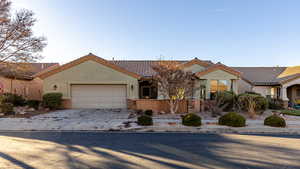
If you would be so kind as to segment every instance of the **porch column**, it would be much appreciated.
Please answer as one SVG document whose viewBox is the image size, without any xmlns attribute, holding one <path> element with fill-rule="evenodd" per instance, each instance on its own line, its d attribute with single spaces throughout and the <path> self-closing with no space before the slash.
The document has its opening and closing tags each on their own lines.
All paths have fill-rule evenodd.
<svg viewBox="0 0 300 169">
<path fill-rule="evenodd" d="M 288 106 L 289 98 L 287 96 L 287 87 L 283 86 L 281 89 L 281 98 L 284 102 L 284 107 L 287 108 Z"/>
</svg>

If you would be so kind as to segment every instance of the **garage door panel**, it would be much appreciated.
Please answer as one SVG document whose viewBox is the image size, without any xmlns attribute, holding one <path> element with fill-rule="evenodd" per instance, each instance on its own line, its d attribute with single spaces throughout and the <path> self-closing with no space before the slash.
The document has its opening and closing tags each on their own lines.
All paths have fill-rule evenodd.
<svg viewBox="0 0 300 169">
<path fill-rule="evenodd" d="M 72 107 L 75 108 L 126 108 L 126 85 L 72 85 L 71 89 L 72 93 Z"/>
</svg>

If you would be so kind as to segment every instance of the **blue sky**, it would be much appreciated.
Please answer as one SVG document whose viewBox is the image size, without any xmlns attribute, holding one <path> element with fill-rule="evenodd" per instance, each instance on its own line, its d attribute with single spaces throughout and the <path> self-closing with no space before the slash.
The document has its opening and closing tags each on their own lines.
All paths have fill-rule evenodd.
<svg viewBox="0 0 300 169">
<path fill-rule="evenodd" d="M 37 35 L 45 35 L 48 40 L 48 45 L 43 52 L 45 58 L 41 61 L 65 63 L 91 52 L 106 59 L 125 59 L 129 60 L 156 59 L 191 59 L 195 57 L 205 60 L 219 61 L 230 66 L 287 66 L 300 65 L 300 1 L 296 0 L 216 0 L 99 0 L 12 0 L 14 9 L 26 8 L 34 11 L 38 20 L 34 29 Z"/>
</svg>

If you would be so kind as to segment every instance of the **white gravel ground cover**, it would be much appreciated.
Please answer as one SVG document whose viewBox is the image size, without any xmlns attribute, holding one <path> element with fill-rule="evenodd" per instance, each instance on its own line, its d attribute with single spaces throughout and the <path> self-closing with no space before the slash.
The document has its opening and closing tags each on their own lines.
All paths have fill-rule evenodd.
<svg viewBox="0 0 300 169">
<path fill-rule="evenodd" d="M 61 110 L 53 112 L 46 114 L 35 116 L 31 118 L 0 118 L 0 130 L 118 130 L 124 128 L 124 122 L 131 122 L 136 120 L 128 119 L 128 110 L 90 110 Z M 136 127 L 136 123 L 131 123 L 131 128 Z"/>
<path fill-rule="evenodd" d="M 0 118 L 0 130 L 73 130 L 85 130 L 108 131 L 114 130 L 133 131 L 154 131 L 163 132 L 167 131 L 180 132 L 242 132 L 256 133 L 254 132 L 289 133 L 295 133 L 300 134 L 300 117 L 292 116 L 285 116 L 287 124 L 287 128 L 277 128 L 265 126 L 263 124 L 263 119 L 266 117 L 260 116 L 255 120 L 247 119 L 247 126 L 238 128 L 217 125 L 217 118 L 204 118 L 202 121 L 202 126 L 198 127 L 187 127 L 182 125 L 180 115 L 174 115 L 170 114 L 164 115 L 155 115 L 153 118 L 154 125 L 145 127 L 136 125 L 136 118 L 128 119 L 129 114 L 129 110 L 94 110 L 62 110 L 53 112 L 46 114 L 35 116 L 31 118 Z M 267 112 L 264 116 L 268 116 L 271 112 Z M 201 117 L 205 116 L 200 114 Z"/>
</svg>

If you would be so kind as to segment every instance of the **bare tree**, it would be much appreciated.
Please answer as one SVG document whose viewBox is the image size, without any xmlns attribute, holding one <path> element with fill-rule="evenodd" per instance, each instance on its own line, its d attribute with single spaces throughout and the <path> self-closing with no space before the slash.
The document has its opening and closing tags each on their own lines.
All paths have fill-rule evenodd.
<svg viewBox="0 0 300 169">
<path fill-rule="evenodd" d="M 165 61 L 160 61 L 159 63 L 152 66 L 152 69 L 156 72 L 155 79 L 157 80 L 158 84 L 158 90 L 160 93 L 164 98 L 170 100 L 168 101 L 170 108 L 170 112 L 173 114 L 177 112 L 179 106 L 179 102 L 182 100 L 192 96 L 193 91 L 194 87 L 194 81 L 193 79 L 194 77 L 192 72 L 182 70 L 179 64 L 173 63 L 175 62 Z"/>
<path fill-rule="evenodd" d="M 17 11 L 15 15 L 11 15 L 10 8 L 11 3 L 7 0 L 0 0 L 0 64 L 5 64 L 14 63 L 14 64 L 22 62 L 23 63 L 34 62 L 41 58 L 40 54 L 39 54 L 46 45 L 45 41 L 47 40 L 43 37 L 34 36 L 32 29 L 36 21 L 33 12 L 28 10 L 22 9 L 24 10 Z"/>
<path fill-rule="evenodd" d="M 5 0 L 0 0 L 0 22 L 2 22 L 6 21 L 8 17 L 8 13 L 10 8 L 10 4 L 11 4 L 9 1 Z"/>
</svg>

